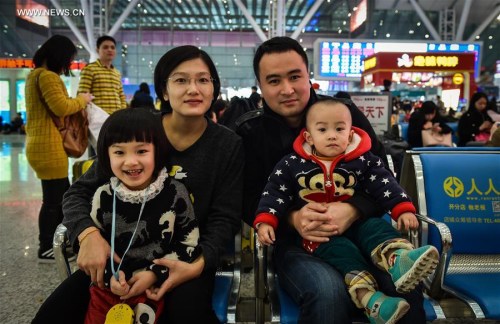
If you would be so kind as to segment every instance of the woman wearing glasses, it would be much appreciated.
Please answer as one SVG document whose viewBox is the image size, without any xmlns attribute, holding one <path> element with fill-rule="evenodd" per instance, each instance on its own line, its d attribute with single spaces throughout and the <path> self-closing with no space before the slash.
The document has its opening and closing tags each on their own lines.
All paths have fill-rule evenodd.
<svg viewBox="0 0 500 324">
<path fill-rule="evenodd" d="M 219 323 L 211 303 L 214 286 L 216 264 L 220 254 L 232 240 L 240 225 L 242 190 L 242 175 L 244 159 L 240 138 L 229 130 L 210 121 L 204 115 L 220 93 L 220 80 L 214 64 L 208 54 L 194 46 L 182 46 L 170 50 L 159 60 L 154 73 L 155 92 L 161 100 L 163 125 L 170 147 L 166 157 L 169 167 L 169 175 L 183 182 L 192 194 L 195 213 L 200 229 L 200 244 L 203 254 L 192 263 L 161 259 L 159 263 L 169 268 L 169 278 L 161 286 L 147 292 L 149 298 L 157 300 L 163 298 L 165 302 L 164 312 L 157 323 Z M 92 282 L 103 288 L 103 272 L 110 253 L 110 246 L 102 237 L 89 216 L 91 208 L 90 200 L 95 189 L 105 181 L 96 172 L 96 163 L 66 192 L 63 203 L 64 223 L 68 229 L 70 241 L 80 248 L 77 262 L 80 269 L 59 286 L 41 307 L 32 323 L 54 323 L 83 322 L 89 299 L 88 286 Z"/>
</svg>

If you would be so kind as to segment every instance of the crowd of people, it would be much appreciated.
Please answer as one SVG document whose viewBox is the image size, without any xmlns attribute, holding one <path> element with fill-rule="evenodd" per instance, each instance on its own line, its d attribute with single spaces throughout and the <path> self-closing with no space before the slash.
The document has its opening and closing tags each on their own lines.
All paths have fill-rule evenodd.
<svg viewBox="0 0 500 324">
<path fill-rule="evenodd" d="M 461 113 L 450 107 L 446 108 L 440 96 L 436 96 L 435 102 L 431 100 L 425 101 L 416 101 L 402 100 L 397 96 L 393 98 L 393 117 L 390 123 L 395 124 L 408 123 L 408 142 L 411 147 L 417 147 L 428 146 L 423 142 L 422 135 L 422 131 L 427 131 L 441 135 L 452 134 L 458 139 L 454 142 L 446 145 L 450 144 L 454 146 L 500 146 L 494 135 L 500 121 L 500 111 L 497 105 L 496 96 L 490 99 L 486 93 L 478 91 L 471 96 L 468 107 L 465 107 Z M 457 125 L 454 131 L 449 125 L 454 123 Z"/>
<path fill-rule="evenodd" d="M 148 84 L 141 84 L 128 109 L 118 72 L 112 63 L 116 53 L 116 40 L 104 35 L 97 40 L 98 60 L 83 68 L 76 98 L 69 97 L 59 75 L 68 73 L 77 48 L 67 37 L 54 35 L 34 55 L 35 69 L 28 75 L 26 86 L 27 125 L 26 154 L 42 185 L 43 201 L 39 216 L 39 261 L 53 263 L 52 239 L 56 226 L 62 222 L 67 228 L 79 269 L 57 287 L 41 306 L 32 323 L 101 323 L 114 304 L 127 303 L 132 309 L 143 303 L 151 307 L 157 323 L 219 323 L 211 305 L 218 259 L 240 229 L 241 221 L 257 229 L 263 243 L 274 245 L 274 262 L 281 286 L 300 307 L 299 321 L 306 323 L 346 323 L 363 311 L 374 322 L 424 323 L 425 317 L 420 281 L 425 277 L 414 275 L 418 267 L 432 269 L 438 253 L 430 247 L 415 249 L 380 217 L 389 209 L 401 228 L 418 228 L 410 197 L 394 200 L 366 194 L 361 174 L 352 175 L 350 169 L 360 166 L 353 159 L 367 156 L 381 176 L 389 174 L 384 147 L 364 114 L 349 99 L 319 96 L 311 84 L 308 58 L 301 45 L 290 37 L 274 37 L 258 46 L 252 63 L 257 83 L 249 98 L 232 98 L 229 102 L 220 98 L 221 82 L 214 62 L 206 52 L 195 46 L 179 46 L 169 50 L 157 62 L 154 73 L 154 91 L 160 102 L 160 114 L 156 113 Z M 87 172 L 70 186 L 68 178 L 68 159 L 48 110 L 61 117 L 81 111 L 91 100 L 110 114 L 98 139 L 97 158 Z M 288 203 L 277 222 L 259 206 L 271 174 L 277 174 L 276 165 L 285 157 L 291 161 L 299 151 L 312 161 L 308 167 L 322 172 L 303 171 L 298 181 L 307 192 L 285 194 L 280 200 L 297 193 L 302 199 Z M 458 126 L 472 132 L 461 140 L 467 144 L 479 131 L 494 130 L 481 95 L 474 95 L 467 113 L 462 115 Z M 437 104 L 428 101 L 408 117 L 413 135 L 429 128 L 441 133 L 450 132 Z M 333 190 L 331 177 L 342 177 L 345 192 L 340 199 Z M 405 197 L 395 179 L 391 178 L 390 187 Z M 307 199 L 314 190 L 324 194 L 323 199 Z M 317 186 L 308 188 L 307 181 L 318 181 Z M 414 147 L 423 144 L 415 135 Z M 375 255 L 370 261 L 364 258 L 371 253 Z"/>
</svg>

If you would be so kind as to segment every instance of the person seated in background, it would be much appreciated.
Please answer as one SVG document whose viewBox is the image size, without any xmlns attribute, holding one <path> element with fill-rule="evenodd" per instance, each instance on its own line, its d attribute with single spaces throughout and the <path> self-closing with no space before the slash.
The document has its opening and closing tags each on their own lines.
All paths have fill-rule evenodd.
<svg viewBox="0 0 500 324">
<path fill-rule="evenodd" d="M 415 110 L 410 117 L 408 128 L 408 142 L 413 147 L 420 147 L 424 146 L 422 138 L 422 130 L 431 130 L 434 132 L 441 134 L 450 134 L 453 130 L 446 124 L 446 120 L 437 113 L 438 108 L 434 102 L 430 101 L 425 101 L 420 109 Z"/>
<path fill-rule="evenodd" d="M 222 99 L 218 99 L 213 103 L 212 108 L 214 113 L 217 121 L 220 120 L 228 106 L 228 102 L 226 100 Z"/>
<path fill-rule="evenodd" d="M 228 108 L 224 110 L 224 114 L 221 117 L 218 122 L 223 125 L 234 131 L 236 128 L 236 122 L 241 116 L 250 111 L 258 109 L 251 103 L 251 99 L 243 98 L 233 97 L 229 104 Z"/>
<path fill-rule="evenodd" d="M 493 124 L 492 118 L 487 114 L 486 109 L 488 102 L 488 98 L 485 93 L 477 92 L 472 95 L 468 110 L 460 117 L 458 124 L 458 138 L 459 136 L 458 146 L 482 146 L 490 138 L 490 129 Z"/>
<path fill-rule="evenodd" d="M 485 144 L 485 146 L 492 147 L 500 147 L 500 122 L 496 122 L 491 128 L 491 133 L 489 141 Z"/>
<path fill-rule="evenodd" d="M 21 114 L 19 113 L 20 112 L 16 113 L 16 117 L 13 118 L 10 123 L 3 124 L 3 117 L 0 123 L 0 130 L 2 130 L 4 134 L 17 133 L 21 134 L 25 134 L 24 125 L 24 121 L 22 118 Z"/>
<path fill-rule="evenodd" d="M 498 111 L 496 103 L 496 99 L 494 96 L 493 99 L 489 101 L 488 105 L 487 103 L 486 111 L 488 115 L 493 121 L 494 122 L 500 122 L 500 114 Z"/>
<path fill-rule="evenodd" d="M 139 89 L 135 93 L 132 100 L 131 99 L 130 107 L 133 108 L 144 108 L 155 109 L 155 108 L 152 96 L 150 94 L 150 90 L 148 84 L 144 82 L 140 84 Z"/>
</svg>

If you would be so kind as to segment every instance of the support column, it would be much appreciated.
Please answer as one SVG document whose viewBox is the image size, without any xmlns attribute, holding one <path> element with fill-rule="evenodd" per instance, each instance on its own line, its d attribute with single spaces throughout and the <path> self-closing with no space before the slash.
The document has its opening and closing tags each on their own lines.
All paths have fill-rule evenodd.
<svg viewBox="0 0 500 324">
<path fill-rule="evenodd" d="M 427 17 L 425 13 L 415 0 L 409 0 L 412 5 L 422 21 L 430 33 L 436 41 L 441 41 L 441 39 L 439 35 Z"/>
</svg>

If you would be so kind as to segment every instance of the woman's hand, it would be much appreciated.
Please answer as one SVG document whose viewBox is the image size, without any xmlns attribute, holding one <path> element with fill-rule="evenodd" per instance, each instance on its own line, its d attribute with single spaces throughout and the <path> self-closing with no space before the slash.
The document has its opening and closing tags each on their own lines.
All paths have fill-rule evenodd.
<svg viewBox="0 0 500 324">
<path fill-rule="evenodd" d="M 485 121 L 480 125 L 479 130 L 482 131 L 486 131 L 490 130 L 493 125 L 493 123 L 487 120 Z"/>
<path fill-rule="evenodd" d="M 442 132 L 442 128 L 441 128 L 439 123 L 435 123 L 434 125 L 433 123 L 432 130 L 432 131 L 436 133 L 440 133 Z"/>
<path fill-rule="evenodd" d="M 169 276 L 165 282 L 159 288 L 153 287 L 146 290 L 147 297 L 158 302 L 163 297 L 165 293 L 169 291 L 183 283 L 193 279 L 199 277 L 203 270 L 205 265 L 205 262 L 203 256 L 201 256 L 192 263 L 167 259 L 157 259 L 153 261 L 156 264 L 169 268 Z"/>
<path fill-rule="evenodd" d="M 335 225 L 329 224 L 332 219 L 331 215 L 327 214 L 326 215 L 327 207 L 320 203 L 309 203 L 297 211 L 293 211 L 290 216 L 292 225 L 297 231 L 302 238 L 314 242 L 325 242 L 329 241 L 328 237 L 332 236 L 339 228 Z"/>
<path fill-rule="evenodd" d="M 427 130 L 432 129 L 433 125 L 431 121 L 426 121 L 423 126 L 423 128 L 422 126 L 423 130 Z"/>
<path fill-rule="evenodd" d="M 80 248 L 77 259 L 77 264 L 79 268 L 91 277 L 91 281 L 97 284 L 100 288 L 104 288 L 104 270 L 111 251 L 109 244 L 101 235 L 99 231 L 96 231 L 89 234 L 81 241 Z M 115 254 L 114 258 L 115 262 L 119 262 L 120 258 Z"/>
<path fill-rule="evenodd" d="M 93 97 L 93 95 L 89 93 L 80 93 L 79 96 L 84 100 L 85 104 L 86 105 L 92 101 Z"/>
</svg>

